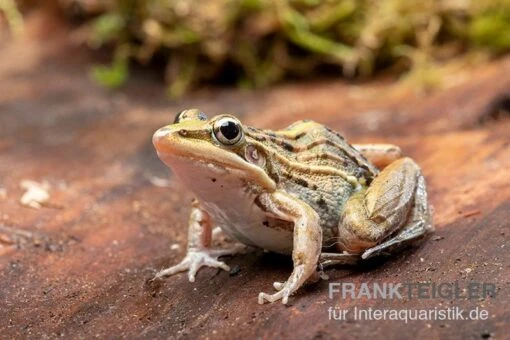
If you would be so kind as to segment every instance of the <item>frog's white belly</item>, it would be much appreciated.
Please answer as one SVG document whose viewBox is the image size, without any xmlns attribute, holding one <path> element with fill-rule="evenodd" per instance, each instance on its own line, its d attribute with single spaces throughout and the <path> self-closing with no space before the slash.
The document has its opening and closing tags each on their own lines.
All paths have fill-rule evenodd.
<svg viewBox="0 0 510 340">
<path fill-rule="evenodd" d="M 227 235 L 245 244 L 258 247 L 279 253 L 288 254 L 292 253 L 293 239 L 293 231 L 287 230 L 270 228 L 263 223 L 268 220 L 266 214 L 254 203 L 256 195 L 250 191 L 247 185 L 229 170 L 218 168 L 211 164 L 185 164 L 192 161 L 180 158 L 168 162 L 174 172 L 195 194 L 203 207 L 210 215 L 214 224 L 221 227 Z"/>
<path fill-rule="evenodd" d="M 292 245 L 293 235 L 290 231 L 274 229 L 267 227 L 262 223 L 266 220 L 264 215 L 259 211 L 252 211 L 250 215 L 246 210 L 245 214 L 241 214 L 241 209 L 237 210 L 232 206 L 227 209 L 218 206 L 213 203 L 208 202 L 204 202 L 203 206 L 210 214 L 214 221 L 223 229 L 226 234 L 242 243 L 280 253 L 289 254 L 292 252 Z M 259 209 L 255 205 L 253 210 Z"/>
</svg>

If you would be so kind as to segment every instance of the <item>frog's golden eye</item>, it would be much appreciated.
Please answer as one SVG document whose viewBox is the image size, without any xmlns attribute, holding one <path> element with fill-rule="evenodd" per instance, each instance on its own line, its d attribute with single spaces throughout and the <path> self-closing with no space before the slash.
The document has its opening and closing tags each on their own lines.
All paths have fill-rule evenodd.
<svg viewBox="0 0 510 340">
<path fill-rule="evenodd" d="M 189 110 L 184 110 L 180 112 L 175 116 L 174 123 L 175 124 L 179 123 L 186 120 L 196 120 L 205 121 L 207 120 L 207 116 L 201 111 L 197 109 L 187 109 Z"/>
<path fill-rule="evenodd" d="M 221 143 L 227 145 L 233 145 L 239 142 L 243 136 L 243 131 L 240 122 L 233 118 L 229 117 L 225 117 L 218 120 L 214 123 L 213 130 L 214 137 Z"/>
</svg>

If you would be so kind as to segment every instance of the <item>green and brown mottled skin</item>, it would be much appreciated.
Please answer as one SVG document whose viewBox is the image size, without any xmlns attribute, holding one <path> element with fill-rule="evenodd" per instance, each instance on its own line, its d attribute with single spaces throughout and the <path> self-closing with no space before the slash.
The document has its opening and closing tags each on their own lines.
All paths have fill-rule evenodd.
<svg viewBox="0 0 510 340">
<path fill-rule="evenodd" d="M 252 144 L 265 159 L 273 159 L 265 164 L 265 172 L 278 184 L 281 189 L 294 194 L 311 206 L 320 216 L 320 223 L 323 230 L 323 246 L 332 245 L 337 234 L 337 229 L 341 208 L 353 191 L 361 186 L 368 185 L 379 172 L 372 164 L 339 134 L 323 125 L 310 121 L 299 121 L 282 131 L 263 130 L 250 127 L 245 127 L 246 141 L 244 147 Z M 244 153 L 241 149 L 240 156 Z"/>
</svg>

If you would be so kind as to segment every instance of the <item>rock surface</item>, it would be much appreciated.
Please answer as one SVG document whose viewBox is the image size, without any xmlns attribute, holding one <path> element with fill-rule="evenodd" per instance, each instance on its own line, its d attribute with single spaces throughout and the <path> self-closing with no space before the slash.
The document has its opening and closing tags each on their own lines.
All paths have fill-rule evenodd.
<svg viewBox="0 0 510 340">
<path fill-rule="evenodd" d="M 112 93 L 99 88 L 87 77 L 91 55 L 83 48 L 74 46 L 66 29 L 33 15 L 24 38 L 13 42 L 1 37 L 0 80 L 0 332 L 7 338 L 46 337 L 99 338 L 238 337 L 360 338 L 364 336 L 450 338 L 505 338 L 509 320 L 509 295 L 510 143 L 510 58 L 504 58 L 464 74 L 456 86 L 430 95 L 418 96 L 400 90 L 387 80 L 356 86 L 333 80 L 283 85 L 265 91 L 241 92 L 231 89 L 204 89 L 173 103 L 164 97 L 159 75 L 137 72 L 124 90 Z M 423 167 L 435 212 L 436 233 L 420 247 L 404 252 L 400 256 L 354 268 L 336 268 L 329 271 L 329 282 L 373 283 L 378 282 L 458 282 L 462 288 L 472 281 L 496 284 L 496 296 L 482 299 L 448 298 L 388 300 L 378 299 L 329 299 L 327 280 L 301 290 L 286 307 L 278 303 L 258 305 L 256 297 L 260 291 L 271 292 L 273 281 L 285 280 L 292 268 L 288 258 L 256 252 L 225 259 L 235 274 L 204 268 L 192 285 L 183 274 L 154 285 L 145 284 L 157 270 L 178 262 L 185 253 L 187 215 L 191 196 L 168 172 L 157 158 L 151 144 L 151 135 L 157 128 L 172 121 L 176 111 L 195 106 L 209 113 L 232 112 L 251 125 L 278 129 L 299 119 L 312 118 L 344 133 L 352 142 L 384 142 L 397 144 Z M 489 320 L 451 321 L 329 321 L 327 308 L 337 306 L 346 309 L 360 308 L 427 309 L 455 307 L 488 310 Z M 24 179 L 48 183 L 50 199 L 38 210 L 18 204 Z"/>
</svg>

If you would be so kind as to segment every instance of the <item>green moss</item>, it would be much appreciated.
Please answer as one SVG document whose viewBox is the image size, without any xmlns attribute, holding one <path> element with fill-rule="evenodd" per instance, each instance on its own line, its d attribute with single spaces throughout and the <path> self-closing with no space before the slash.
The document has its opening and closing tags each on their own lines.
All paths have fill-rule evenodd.
<svg viewBox="0 0 510 340">
<path fill-rule="evenodd" d="M 338 76 L 369 76 L 386 67 L 408 73 L 407 79 L 415 79 L 416 86 L 435 87 L 441 77 L 436 67 L 453 59 L 481 51 L 490 55 L 497 55 L 510 51 L 510 0 L 460 1 L 423 0 L 419 1 L 393 0 L 213 0 L 197 2 L 189 0 L 113 0 L 94 12 L 88 23 L 90 44 L 94 47 L 110 44 L 115 47 L 115 62 L 109 67 L 95 69 L 94 78 L 109 87 L 119 86 L 128 76 L 127 60 L 135 59 L 146 64 L 156 55 L 167 59 L 165 74 L 171 96 L 180 96 L 196 84 L 220 78 L 228 79 L 245 87 L 260 87 L 276 82 L 289 75 L 311 76 L 323 65 L 336 68 Z M 123 62 L 118 61 L 118 54 L 123 54 Z M 408 65 L 403 68 L 395 65 Z"/>
<path fill-rule="evenodd" d="M 97 65 L 92 67 L 91 72 L 91 77 L 97 82 L 103 86 L 107 88 L 114 89 L 119 87 L 123 85 L 127 79 L 129 75 L 128 62 L 127 58 L 125 54 L 119 53 L 114 60 L 111 65 Z"/>
<path fill-rule="evenodd" d="M 496 12 L 494 13 L 486 13 L 474 19 L 469 28 L 469 36 L 476 45 L 487 48 L 495 52 L 502 52 L 510 48 L 510 10 L 509 13 Z"/>
<path fill-rule="evenodd" d="M 100 16 L 93 21 L 92 26 L 92 30 L 90 38 L 91 43 L 95 46 L 100 46 L 106 43 L 116 40 L 122 33 L 126 26 L 125 18 L 124 18 L 118 13 L 107 13 Z"/>
<path fill-rule="evenodd" d="M 7 23 L 9 28 L 13 35 L 19 35 L 23 30 L 23 19 L 21 14 L 15 1 L 16 0 L 0 0 L 0 15 L 4 17 Z"/>
</svg>

